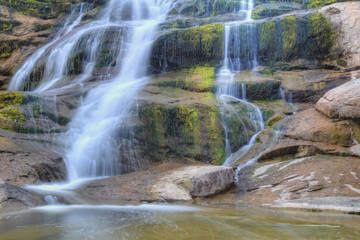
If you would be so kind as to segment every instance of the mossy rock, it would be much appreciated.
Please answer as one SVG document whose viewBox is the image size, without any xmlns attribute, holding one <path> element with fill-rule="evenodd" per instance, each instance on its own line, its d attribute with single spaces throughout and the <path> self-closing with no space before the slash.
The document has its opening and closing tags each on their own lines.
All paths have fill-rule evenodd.
<svg viewBox="0 0 360 240">
<path fill-rule="evenodd" d="M 320 12 L 303 17 L 290 16 L 276 20 L 267 21 L 261 23 L 257 26 L 259 38 L 258 54 L 260 64 L 267 65 L 271 65 L 277 62 L 289 62 L 298 59 L 308 59 L 315 62 L 323 60 L 329 56 L 334 40 L 334 32 L 328 20 Z"/>
<path fill-rule="evenodd" d="M 190 68 L 195 66 L 208 64 L 210 66 L 220 65 L 220 63 L 223 58 L 223 24 L 213 24 L 211 25 L 206 25 L 199 27 L 171 31 L 162 35 L 155 41 L 151 60 L 152 72 L 161 72 L 165 70 L 170 71 L 172 70 L 177 71 L 183 68 Z"/>
<path fill-rule="evenodd" d="M 15 92 L 2 91 L 1 93 L 0 91 L 0 128 L 8 130 L 13 130 L 17 128 L 17 124 L 20 123 L 24 123 L 24 117 L 21 111 L 16 107 L 22 104 L 23 100 L 23 96 L 21 93 Z"/>
<path fill-rule="evenodd" d="M 11 91 L 12 92 L 6 91 L 1 91 L 0 94 L 0 109 L 5 108 L 11 106 L 16 106 L 22 104 L 24 96 L 20 93 Z"/>
<path fill-rule="evenodd" d="M 173 13 L 171 13 L 175 15 L 179 14 L 188 16 L 203 17 L 207 17 L 214 16 L 222 14 L 235 12 L 240 10 L 241 3 L 239 1 L 229 0 L 195 0 L 191 2 L 185 2 L 186 6 L 184 6 L 180 5 L 180 9 L 175 9 Z M 178 10 L 182 10 L 179 13 Z"/>
<path fill-rule="evenodd" d="M 0 4 L 7 6 L 13 11 L 17 11 L 22 14 L 37 17 L 44 19 L 50 19 L 57 18 L 62 15 L 70 12 L 71 8 L 71 4 L 75 3 L 75 0 L 10 0 L 0 0 Z"/>
<path fill-rule="evenodd" d="M 35 23 L 34 26 L 34 31 L 37 32 L 38 32 L 51 29 L 53 26 L 53 24 L 49 23 L 42 24 L 40 23 Z"/>
<path fill-rule="evenodd" d="M 20 40 L 16 39 L 18 40 L 4 40 L 0 41 L 0 60 L 10 58 L 14 51 L 18 50 L 20 47 L 25 46 L 33 45 L 37 45 L 40 43 L 38 42 L 33 42 L 32 39 L 26 40 Z"/>
<path fill-rule="evenodd" d="M 215 80 L 215 67 L 207 67 L 197 66 L 199 67 L 194 67 L 190 69 L 184 69 L 178 74 L 174 74 L 174 78 L 165 80 L 155 84 L 155 85 L 163 87 L 175 87 L 180 88 L 186 90 L 198 92 L 206 92 L 211 91 L 213 87 L 212 84 Z"/>
<path fill-rule="evenodd" d="M 273 116 L 266 122 L 266 126 L 272 127 L 273 125 L 283 119 L 284 119 L 284 117 L 278 114 L 277 114 Z"/>
<path fill-rule="evenodd" d="M 11 20 L 10 21 L 2 20 L 0 18 L 0 33 L 2 33 L 11 34 L 14 27 L 19 26 L 21 23 L 17 21 Z"/>
<path fill-rule="evenodd" d="M 309 0 L 305 3 L 307 3 L 307 7 L 310 8 L 315 8 L 324 7 L 324 6 L 332 4 L 338 2 L 343 2 L 352 1 L 350 0 Z"/>
<path fill-rule="evenodd" d="M 146 146 L 144 150 L 150 157 L 153 162 L 161 162 L 168 158 L 175 159 L 191 158 L 200 161 L 210 163 L 211 161 L 220 162 L 224 160 L 225 141 L 223 135 L 223 131 L 221 123 L 221 117 L 219 112 L 216 108 L 208 106 L 198 106 L 190 107 L 181 105 L 174 107 L 166 107 L 162 105 L 153 104 L 140 106 L 139 113 L 140 120 L 144 123 L 143 127 L 139 127 L 137 136 L 141 142 L 145 142 Z"/>
<path fill-rule="evenodd" d="M 261 19 L 278 16 L 289 12 L 293 11 L 293 9 L 287 9 L 271 8 L 259 6 L 257 6 L 252 12 L 252 18 L 255 19 Z"/>
</svg>

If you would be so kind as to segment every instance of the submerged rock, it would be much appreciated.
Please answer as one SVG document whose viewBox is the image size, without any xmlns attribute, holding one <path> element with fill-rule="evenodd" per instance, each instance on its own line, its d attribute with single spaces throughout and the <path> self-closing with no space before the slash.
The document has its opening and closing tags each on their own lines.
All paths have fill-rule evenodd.
<svg viewBox="0 0 360 240">
<path fill-rule="evenodd" d="M 161 166 L 145 171 L 141 171 L 120 176 L 97 180 L 90 182 L 76 191 L 84 198 L 95 202 L 100 200 L 109 201 L 131 200 L 136 201 L 188 201 L 195 197 L 205 197 L 210 196 L 225 190 L 234 183 L 234 172 L 231 167 L 202 165 L 198 166 L 166 165 Z"/>
<path fill-rule="evenodd" d="M 323 210 L 332 210 L 353 213 L 360 213 L 360 197 L 327 197 L 319 198 L 313 197 L 315 198 L 307 198 L 297 199 L 285 201 L 280 201 L 270 206 L 272 207 L 279 208 L 296 208 L 300 209 Z"/>
</svg>

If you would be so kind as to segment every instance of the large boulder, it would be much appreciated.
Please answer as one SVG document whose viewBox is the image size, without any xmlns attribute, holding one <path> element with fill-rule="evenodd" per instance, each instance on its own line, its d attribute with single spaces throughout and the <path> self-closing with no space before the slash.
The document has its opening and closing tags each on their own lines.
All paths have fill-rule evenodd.
<svg viewBox="0 0 360 240">
<path fill-rule="evenodd" d="M 335 62 L 337 66 L 351 69 L 360 67 L 360 28 L 358 27 L 360 23 L 360 2 L 356 1 L 351 2 L 333 4 L 325 7 L 320 10 L 329 20 L 332 26 L 335 31 L 335 49 L 334 54 L 337 55 L 337 59 Z"/>
<path fill-rule="evenodd" d="M 124 200 L 143 201 L 188 201 L 195 197 L 205 197 L 210 196 L 227 189 L 234 181 L 234 172 L 232 167 L 204 165 L 191 166 L 173 165 L 163 165 L 146 171 L 141 171 L 114 177 L 91 181 L 76 191 L 87 200 L 94 201 L 102 200 L 105 201 L 120 201 Z"/>
<path fill-rule="evenodd" d="M 328 92 L 318 101 L 316 105 L 316 109 L 328 117 L 333 118 L 352 119 L 356 119 L 360 118 L 360 94 L 358 90 L 360 86 L 360 79 L 358 79 L 344 84 Z"/>
</svg>

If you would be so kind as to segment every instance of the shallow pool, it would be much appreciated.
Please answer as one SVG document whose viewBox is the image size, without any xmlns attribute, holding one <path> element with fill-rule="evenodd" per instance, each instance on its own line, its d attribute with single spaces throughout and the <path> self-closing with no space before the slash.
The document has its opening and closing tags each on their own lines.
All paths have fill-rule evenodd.
<svg viewBox="0 0 360 240">
<path fill-rule="evenodd" d="M 224 239 L 228 240 L 255 239 L 360 239 L 360 216 L 334 213 L 319 213 L 299 211 L 291 211 L 245 208 L 220 208 L 192 206 L 194 205 L 181 206 L 166 204 L 145 204 L 141 205 L 125 205 L 121 206 L 105 205 L 93 206 L 89 205 L 51 206 L 42 207 L 19 213 L 8 215 L 0 215 L 0 239 L 29 240 L 36 239 L 40 240 L 67 239 L 99 239 L 103 240 L 120 239 L 146 239 L 150 240 L 157 239 L 207 239 Z"/>
</svg>

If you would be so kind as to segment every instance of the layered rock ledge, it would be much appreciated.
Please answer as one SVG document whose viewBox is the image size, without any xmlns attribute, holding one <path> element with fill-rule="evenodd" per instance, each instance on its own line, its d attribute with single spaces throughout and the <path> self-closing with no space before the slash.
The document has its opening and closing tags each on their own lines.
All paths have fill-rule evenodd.
<svg viewBox="0 0 360 240">
<path fill-rule="evenodd" d="M 205 197 L 210 196 L 225 190 L 234 183 L 234 172 L 231 167 L 221 166 L 199 165 L 193 166 L 171 165 L 166 164 L 146 171 L 141 171 L 119 176 L 96 180 L 86 184 L 76 191 L 84 198 L 89 201 L 121 201 L 125 200 L 142 201 L 188 201 L 195 197 Z"/>
</svg>

